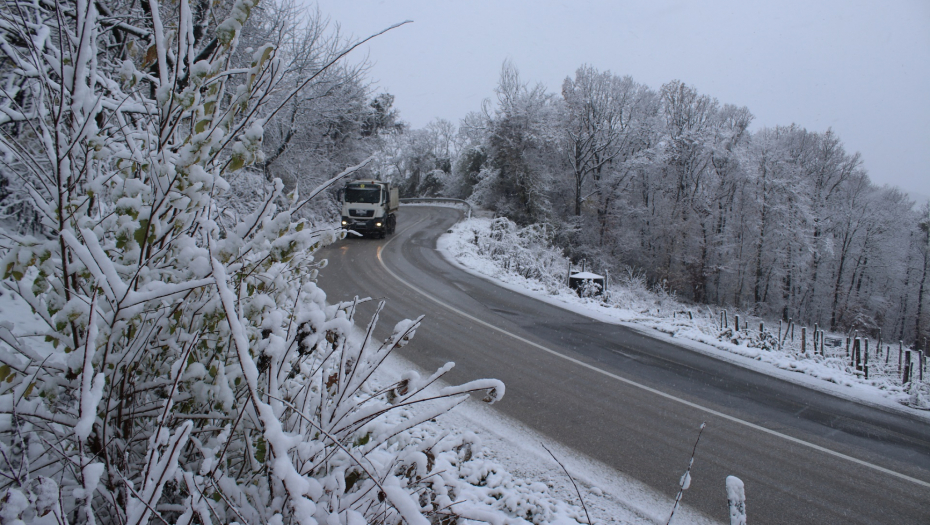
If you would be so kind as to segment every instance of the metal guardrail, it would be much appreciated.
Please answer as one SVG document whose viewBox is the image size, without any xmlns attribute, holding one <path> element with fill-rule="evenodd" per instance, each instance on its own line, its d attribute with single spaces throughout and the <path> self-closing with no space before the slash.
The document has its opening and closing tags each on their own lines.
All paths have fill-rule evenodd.
<svg viewBox="0 0 930 525">
<path fill-rule="evenodd" d="M 468 202 L 464 200 L 451 198 L 429 198 L 423 197 L 421 198 L 403 198 L 399 199 L 401 203 L 414 204 L 419 202 L 426 203 L 446 202 L 451 203 L 462 204 L 467 207 L 467 218 L 471 218 L 472 212 L 472 205 Z"/>
</svg>

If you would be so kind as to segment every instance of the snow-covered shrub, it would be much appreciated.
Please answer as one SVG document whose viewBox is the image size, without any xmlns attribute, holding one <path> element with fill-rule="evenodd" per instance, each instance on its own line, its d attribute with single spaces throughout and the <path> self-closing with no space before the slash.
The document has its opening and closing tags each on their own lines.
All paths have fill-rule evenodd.
<svg viewBox="0 0 930 525">
<path fill-rule="evenodd" d="M 904 404 L 922 410 L 930 410 L 930 385 L 917 381 L 911 381 L 907 386 L 905 390 L 907 396 L 904 401 Z"/>
<path fill-rule="evenodd" d="M 735 330 L 731 326 L 720 331 L 718 335 L 718 339 L 729 342 L 735 345 L 744 345 L 748 347 L 757 348 L 771 351 L 779 348 L 779 343 L 777 335 L 769 331 L 762 332 L 751 330 Z"/>
<path fill-rule="evenodd" d="M 540 281 L 553 290 L 565 284 L 567 261 L 558 250 L 550 245 L 546 225 L 535 224 L 525 227 L 520 227 L 505 217 L 499 217 L 487 223 L 473 222 L 475 241 L 479 254 L 499 262 L 507 270 L 528 279 Z"/>
<path fill-rule="evenodd" d="M 433 504 L 450 489 L 428 467 L 433 445 L 410 437 L 410 429 L 461 402 L 469 392 L 482 391 L 490 403 L 504 395 L 503 384 L 485 379 L 427 394 L 423 391 L 449 370 L 449 364 L 426 379 L 411 373 L 377 389 L 369 380 L 385 358 L 412 338 L 420 320 L 400 322 L 384 342 L 373 341 L 374 317 L 362 343 L 350 343 L 356 304 L 328 305 L 314 278 L 323 263 L 312 254 L 341 235 L 341 231 L 314 228 L 296 215 L 325 185 L 301 200 L 296 192 L 285 196 L 280 181 L 245 216 L 227 212 L 217 198 L 229 190 L 227 179 L 262 158 L 262 106 L 279 86 L 280 63 L 271 46 L 253 51 L 250 68 L 229 67 L 240 31 L 258 0 L 238 0 L 214 29 L 216 40 L 195 42 L 195 21 L 188 0 L 163 5 L 149 1 L 144 20 L 102 14 L 102 4 L 78 0 L 59 3 L 25 2 L 0 6 L 0 48 L 4 54 L 0 154 L 27 190 L 40 217 L 44 235 L 14 235 L 2 258 L 3 283 L 24 299 L 45 323 L 44 341 L 16 336 L 10 323 L 0 323 L 0 495 L 3 522 L 144 524 L 153 520 L 180 523 L 428 523 L 423 514 L 456 512 Z"/>
<path fill-rule="evenodd" d="M 602 294 L 602 286 L 597 282 L 592 279 L 583 279 L 577 288 L 577 292 L 581 298 L 592 298 Z"/>
</svg>

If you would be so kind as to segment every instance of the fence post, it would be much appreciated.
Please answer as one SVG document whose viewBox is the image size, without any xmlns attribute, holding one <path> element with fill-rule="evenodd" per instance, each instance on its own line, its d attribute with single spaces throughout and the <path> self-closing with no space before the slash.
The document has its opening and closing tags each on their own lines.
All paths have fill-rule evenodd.
<svg viewBox="0 0 930 525">
<path fill-rule="evenodd" d="M 861 354 L 862 348 L 862 340 L 857 336 L 854 341 L 854 347 L 853 353 L 855 370 L 860 371 L 862 370 L 862 364 L 861 360 L 862 356 Z"/>
<path fill-rule="evenodd" d="M 899 340 L 898 364 L 898 374 L 900 375 L 902 372 L 902 359 L 903 341 Z"/>
<path fill-rule="evenodd" d="M 782 345 L 782 321 L 783 320 L 779 319 L 779 323 L 777 341 L 777 348 L 780 352 Z"/>
<path fill-rule="evenodd" d="M 925 357 L 923 352 L 920 353 L 920 357 L 918 360 L 920 363 L 920 380 L 923 381 L 924 379 L 924 366 L 927 362 L 927 358 Z"/>
<path fill-rule="evenodd" d="M 869 352 L 869 339 L 866 337 L 864 347 L 864 373 L 865 375 L 864 377 L 867 381 L 869 370 L 868 364 Z"/>
<path fill-rule="evenodd" d="M 734 316 L 735 318 L 734 322 L 735 324 L 735 329 L 734 333 L 740 331 L 740 317 L 738 314 Z"/>
<path fill-rule="evenodd" d="M 745 494 L 744 483 L 738 478 L 734 476 L 727 476 L 726 481 L 726 486 L 730 521 L 730 525 L 747 525 Z"/>
<path fill-rule="evenodd" d="M 846 357 L 849 358 L 850 356 L 850 338 L 846 336 L 845 341 Z"/>
<path fill-rule="evenodd" d="M 879 356 L 881 356 L 882 350 L 881 351 L 882 345 L 882 331 L 879 327 L 878 332 L 877 348 L 876 348 L 878 357 Z"/>
<path fill-rule="evenodd" d="M 806 342 L 807 344 L 806 337 L 806 327 L 802 327 L 801 330 L 801 353 L 806 355 Z"/>
<path fill-rule="evenodd" d="M 765 331 L 764 323 L 760 322 L 760 329 L 759 327 L 760 334 L 764 333 Z"/>
<path fill-rule="evenodd" d="M 905 359 L 904 370 L 902 380 L 902 385 L 906 386 L 910 382 L 911 368 L 911 351 L 907 350 L 905 353 Z"/>
<path fill-rule="evenodd" d="M 924 339 L 924 348 L 922 354 L 924 358 L 921 367 L 921 375 L 920 379 L 923 380 L 923 376 L 922 376 L 924 368 L 926 365 L 926 359 L 929 347 L 928 346 L 928 341 L 926 337 Z"/>
<path fill-rule="evenodd" d="M 789 320 L 789 325 L 791 333 L 791 335 L 790 337 L 792 342 L 794 342 L 794 324 L 792 320 L 790 318 Z"/>
<path fill-rule="evenodd" d="M 926 359 L 925 360 L 924 350 L 918 350 L 918 377 L 919 381 L 923 382 L 923 376 L 925 363 Z"/>
</svg>

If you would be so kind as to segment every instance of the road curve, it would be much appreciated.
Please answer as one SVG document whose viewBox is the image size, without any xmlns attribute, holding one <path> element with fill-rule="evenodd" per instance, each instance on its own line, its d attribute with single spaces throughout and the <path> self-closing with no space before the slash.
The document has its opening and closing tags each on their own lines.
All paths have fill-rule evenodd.
<svg viewBox="0 0 930 525">
<path fill-rule="evenodd" d="M 447 378 L 452 383 L 493 376 L 506 382 L 507 394 L 495 409 L 674 498 L 701 423 L 707 421 L 693 467 L 691 488 L 684 494 L 684 503 L 724 522 L 727 515 L 724 479 L 733 474 L 744 480 L 751 523 L 822 524 L 880 523 L 895 524 L 930 524 L 930 424 L 915 418 L 849 402 L 717 360 L 619 326 L 601 323 L 510 291 L 453 267 L 435 250 L 435 240 L 462 216 L 456 209 L 424 206 L 403 206 L 398 216 L 398 232 L 386 240 L 346 239 L 319 253 L 330 262 L 319 279 L 331 302 L 363 296 L 388 299 L 377 334 L 383 337 L 398 320 L 427 314 L 412 343 L 402 350 L 404 357 L 430 371 L 452 360 L 457 364 Z M 360 307 L 360 320 L 373 311 L 373 303 Z"/>
</svg>

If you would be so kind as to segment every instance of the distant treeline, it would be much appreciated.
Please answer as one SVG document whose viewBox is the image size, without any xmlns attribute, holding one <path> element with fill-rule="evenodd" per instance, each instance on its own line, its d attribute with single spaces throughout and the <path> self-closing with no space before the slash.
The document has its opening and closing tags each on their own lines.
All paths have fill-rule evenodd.
<svg viewBox="0 0 930 525">
<path fill-rule="evenodd" d="M 811 132 L 794 125 L 748 131 L 753 117 L 748 108 L 724 104 L 677 80 L 664 85 L 658 91 L 633 80 L 583 66 L 564 81 L 560 96 L 522 82 L 514 65 L 505 62 L 495 97 L 456 126 L 440 119 L 422 129 L 399 132 L 386 139 L 376 174 L 399 183 L 407 195 L 440 195 L 469 199 L 521 224 L 545 224 L 553 242 L 575 260 L 583 259 L 603 271 L 632 267 L 646 271 L 652 282 L 698 303 L 735 306 L 761 315 L 821 324 L 835 331 L 854 329 L 883 332 L 912 343 L 928 335 L 930 323 L 925 301 L 930 237 L 927 205 L 918 206 L 898 189 L 872 185 L 858 153 L 848 154 L 835 132 Z"/>
</svg>

